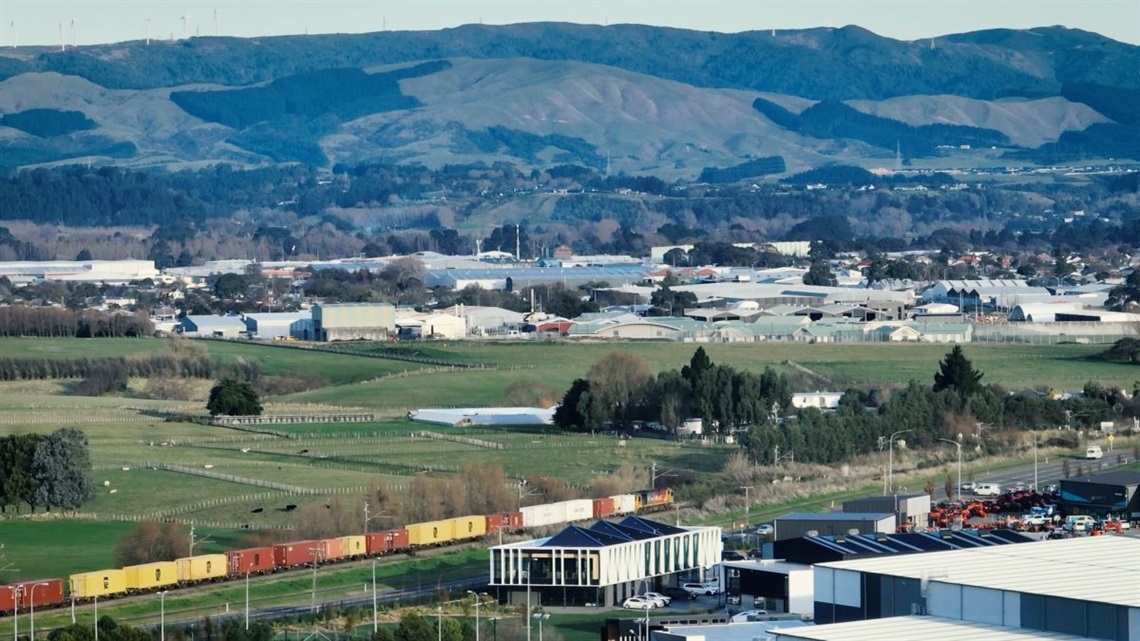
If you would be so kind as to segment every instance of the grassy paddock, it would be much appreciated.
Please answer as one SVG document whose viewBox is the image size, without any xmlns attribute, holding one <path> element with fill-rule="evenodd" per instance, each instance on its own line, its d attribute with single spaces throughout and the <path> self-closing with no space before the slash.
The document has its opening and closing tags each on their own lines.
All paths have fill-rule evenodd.
<svg viewBox="0 0 1140 641">
<path fill-rule="evenodd" d="M 699 474 L 719 473 L 732 447 L 699 447 L 639 438 L 619 448 L 614 438 L 585 435 L 554 435 L 540 428 L 464 429 L 415 424 L 401 419 L 367 424 L 322 424 L 270 426 L 289 438 L 183 423 L 166 423 L 145 412 L 155 410 L 204 413 L 201 403 L 169 402 L 123 396 L 92 398 L 67 396 L 65 382 L 0 382 L 0 435 L 50 431 L 63 425 L 83 428 L 90 440 L 100 494 L 84 511 L 109 514 L 146 514 L 174 509 L 180 519 L 272 525 L 288 524 L 293 515 L 278 511 L 284 505 L 328 500 L 327 496 L 259 498 L 269 490 L 255 481 L 284 483 L 317 490 L 385 484 L 406 485 L 409 472 L 428 467 L 446 473 L 465 462 L 501 464 L 511 475 L 546 474 L 581 485 L 628 464 L 644 470 L 652 464 Z M 265 399 L 270 413 L 301 413 L 314 410 L 398 412 L 415 407 L 496 405 L 503 402 L 503 388 L 515 381 L 537 381 L 561 391 L 610 351 L 627 350 L 643 356 L 653 371 L 681 368 L 697 346 L 677 343 L 472 343 L 429 342 L 410 347 L 422 356 L 455 361 L 495 363 L 500 369 L 439 371 L 408 362 L 233 342 L 202 342 L 198 344 L 218 361 L 254 360 L 268 376 L 309 370 L 331 381 L 329 387 L 286 397 Z M 817 388 L 842 388 L 849 384 L 896 385 L 912 380 L 930 381 L 949 345 L 819 345 L 760 343 L 744 345 L 704 344 L 713 361 L 756 372 L 770 366 L 789 373 L 793 362 L 820 375 Z M 113 566 L 116 542 L 134 524 L 88 522 L 34 522 L 0 520 L 0 542 L 23 579 Z M 988 381 L 1015 388 L 1046 387 L 1077 390 L 1088 380 L 1128 387 L 1138 376 L 1135 367 L 1089 360 L 1102 346 L 966 345 L 965 352 Z M 155 339 L 3 339 L 1 352 L 53 358 L 126 356 L 161 352 L 168 343 Z M 230 481 L 142 469 L 146 462 L 178 464 L 241 478 Z M 494 449 L 442 440 L 414 439 L 412 434 L 421 430 L 470 436 L 508 446 Z M 217 540 L 235 544 L 247 531 L 217 533 Z"/>
</svg>

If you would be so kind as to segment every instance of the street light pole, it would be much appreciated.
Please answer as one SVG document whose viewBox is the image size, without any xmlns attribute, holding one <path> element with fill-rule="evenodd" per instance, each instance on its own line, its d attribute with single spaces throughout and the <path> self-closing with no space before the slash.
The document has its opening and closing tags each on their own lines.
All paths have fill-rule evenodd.
<svg viewBox="0 0 1140 641">
<path fill-rule="evenodd" d="M 165 604 L 164 606 L 166 592 L 168 591 L 164 590 L 160 592 L 160 641 L 165 641 Z"/>
<path fill-rule="evenodd" d="M 95 641 L 98 641 L 99 636 L 98 615 L 98 596 L 94 596 L 94 637 Z"/>
<path fill-rule="evenodd" d="M 1038 491 L 1039 487 L 1038 485 L 1039 481 L 1038 476 L 1038 447 L 1036 429 L 1032 430 L 1033 434 L 1034 456 L 1034 483 L 1033 487 L 1034 491 Z"/>
<path fill-rule="evenodd" d="M 245 579 L 245 629 L 247 632 L 249 628 L 250 608 L 250 586 L 249 582 L 250 576 L 249 568 L 247 568 Z"/>
<path fill-rule="evenodd" d="M 437 606 L 437 633 L 438 641 L 442 641 L 442 606 Z"/>
<path fill-rule="evenodd" d="M 481 603 L 481 597 L 484 596 L 473 591 L 467 591 L 468 594 L 474 597 L 475 617 L 475 641 L 480 641 L 480 614 L 479 610 Z"/>
<path fill-rule="evenodd" d="M 901 435 L 913 431 L 910 429 L 896 431 L 889 436 L 889 456 L 888 479 L 889 493 L 894 492 L 893 477 L 893 446 L 896 438 Z"/>
<path fill-rule="evenodd" d="M 542 641 L 543 637 L 543 622 L 551 616 L 547 613 L 537 613 L 533 615 L 534 619 L 538 621 L 539 629 L 539 641 Z"/>
<path fill-rule="evenodd" d="M 378 631 L 378 618 L 377 597 L 376 574 L 376 559 L 375 556 L 372 560 L 372 603 L 374 636 Z"/>
<path fill-rule="evenodd" d="M 41 586 L 49 586 L 50 584 L 46 582 L 41 582 L 32 585 L 30 589 L 30 631 L 29 638 L 34 641 L 35 637 L 34 620 L 34 604 L 35 588 Z"/>
<path fill-rule="evenodd" d="M 953 440 L 941 438 L 938 440 L 950 443 L 956 446 L 957 450 L 957 500 L 962 501 L 961 491 L 962 485 L 962 452 L 961 433 L 957 436 L 959 440 Z"/>
</svg>

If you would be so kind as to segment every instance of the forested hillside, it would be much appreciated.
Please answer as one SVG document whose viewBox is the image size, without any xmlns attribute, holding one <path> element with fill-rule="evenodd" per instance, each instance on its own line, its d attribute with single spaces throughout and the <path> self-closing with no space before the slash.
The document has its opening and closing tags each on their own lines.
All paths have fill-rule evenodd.
<svg viewBox="0 0 1140 641">
<path fill-rule="evenodd" d="M 1063 84 L 1083 82 L 1140 89 L 1140 78 L 1133 72 L 1140 64 L 1137 48 L 1089 33 L 1056 27 L 1034 29 L 1029 37 L 1024 32 L 996 30 L 912 42 L 891 40 L 856 27 L 723 34 L 634 25 L 595 26 L 558 23 L 532 23 L 503 26 L 468 25 L 439 31 L 279 37 L 250 39 L 200 37 L 172 42 L 134 42 L 57 51 L 45 48 L 31 58 L 0 58 L 0 78 L 31 71 L 51 71 L 80 76 L 107 87 L 141 89 L 199 83 L 247 85 L 313 70 L 369 66 L 456 57 L 530 58 L 592 62 L 699 86 L 742 88 L 822 99 L 876 99 L 915 94 L 949 94 L 988 99 L 1010 95 L 1033 96 L 1057 94 Z"/>
</svg>

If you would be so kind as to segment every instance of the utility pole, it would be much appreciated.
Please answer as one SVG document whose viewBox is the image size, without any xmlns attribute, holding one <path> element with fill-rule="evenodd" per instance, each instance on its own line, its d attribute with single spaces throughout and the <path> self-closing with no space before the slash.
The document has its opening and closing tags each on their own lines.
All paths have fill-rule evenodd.
<svg viewBox="0 0 1140 641">
<path fill-rule="evenodd" d="M 956 446 L 957 450 L 957 500 L 961 502 L 962 474 L 962 444 L 961 442 L 962 436 L 959 432 L 958 436 L 958 440 L 954 440 L 941 438 L 939 440 L 950 443 Z"/>
<path fill-rule="evenodd" d="M 740 486 L 739 489 L 743 489 L 745 491 L 746 499 L 746 509 L 745 528 L 750 527 L 751 524 L 750 519 L 750 492 L 753 488 L 753 486 Z"/>
<path fill-rule="evenodd" d="M 313 547 L 308 549 L 313 554 L 311 594 L 311 610 L 314 614 L 316 611 L 316 596 L 317 570 L 321 552 L 323 551 L 323 546 L 318 547 Z"/>
</svg>

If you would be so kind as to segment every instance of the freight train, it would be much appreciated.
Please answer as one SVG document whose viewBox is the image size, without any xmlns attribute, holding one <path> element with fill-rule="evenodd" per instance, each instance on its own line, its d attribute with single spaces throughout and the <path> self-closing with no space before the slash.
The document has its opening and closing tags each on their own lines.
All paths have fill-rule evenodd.
<svg viewBox="0 0 1140 641">
<path fill-rule="evenodd" d="M 304 540 L 110 569 L 73 574 L 65 580 L 61 578 L 34 580 L 0 586 L 0 616 L 35 608 L 47 608 L 71 602 L 83 603 L 97 599 L 173 589 L 203 583 L 235 579 L 324 563 L 343 562 L 424 548 L 457 544 L 492 535 L 563 524 L 584 520 L 666 509 L 674 504 L 673 490 L 655 489 L 597 499 L 580 499 L 522 507 L 519 511 L 467 516 L 406 525 L 402 528 L 324 539 Z"/>
</svg>

